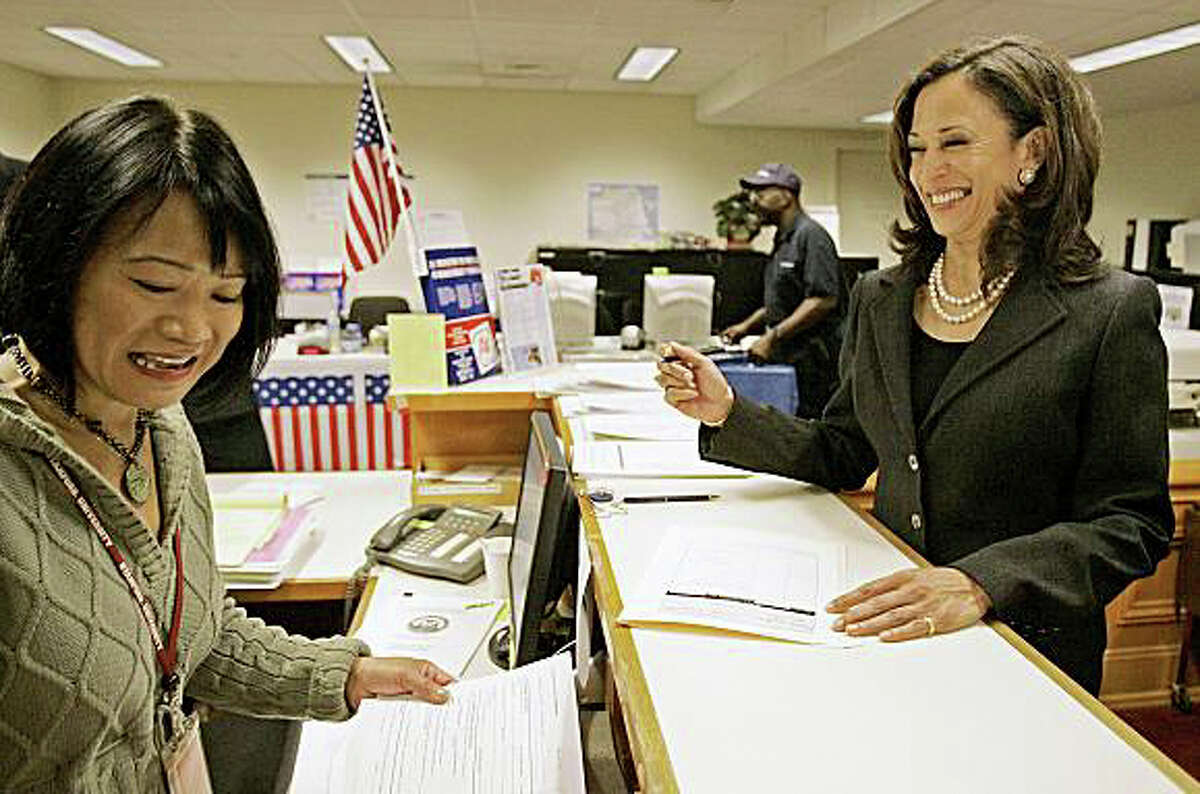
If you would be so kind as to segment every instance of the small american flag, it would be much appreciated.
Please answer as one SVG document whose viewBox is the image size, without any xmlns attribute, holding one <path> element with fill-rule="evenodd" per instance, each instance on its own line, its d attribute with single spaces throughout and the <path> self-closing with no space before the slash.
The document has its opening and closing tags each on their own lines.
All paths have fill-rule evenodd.
<svg viewBox="0 0 1200 794">
<path fill-rule="evenodd" d="M 344 244 L 346 259 L 357 272 L 382 261 L 402 219 L 401 215 L 412 203 L 408 190 L 397 182 L 402 173 L 390 179 L 384 132 L 375 109 L 372 87 L 368 77 L 364 76 L 356 123 L 347 198 L 347 216 Z M 389 133 L 386 144 L 391 150 L 399 168 L 398 151 Z M 403 208 L 397 194 L 398 186 L 403 199 Z M 381 98 L 378 105 L 382 111 Z"/>
<path fill-rule="evenodd" d="M 275 468 L 279 471 L 334 471 L 403 468 L 406 463 L 406 413 L 398 414 L 389 410 L 384 399 L 388 388 L 388 378 L 367 376 L 365 403 L 355 399 L 353 376 L 263 378 L 255 381 L 256 398 Z"/>
</svg>

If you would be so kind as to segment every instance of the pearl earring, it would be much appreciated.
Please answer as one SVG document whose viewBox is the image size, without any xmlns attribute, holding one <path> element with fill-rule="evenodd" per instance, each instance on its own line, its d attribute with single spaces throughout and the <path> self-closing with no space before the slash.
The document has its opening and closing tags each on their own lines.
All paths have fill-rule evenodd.
<svg viewBox="0 0 1200 794">
<path fill-rule="evenodd" d="M 1018 182 L 1023 186 L 1028 186 L 1033 182 L 1036 176 L 1036 169 L 1032 168 L 1028 168 L 1024 169 L 1021 169 L 1018 174 Z"/>
</svg>

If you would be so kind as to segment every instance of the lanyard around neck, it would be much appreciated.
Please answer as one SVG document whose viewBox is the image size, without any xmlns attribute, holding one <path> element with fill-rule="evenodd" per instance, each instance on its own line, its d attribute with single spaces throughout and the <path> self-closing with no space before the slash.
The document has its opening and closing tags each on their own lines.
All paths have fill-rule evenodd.
<svg viewBox="0 0 1200 794">
<path fill-rule="evenodd" d="M 165 697 L 169 699 L 173 696 L 179 685 L 179 678 L 175 671 L 177 660 L 177 646 L 181 623 L 183 586 L 183 568 L 180 531 L 175 531 L 174 548 L 176 566 L 175 593 L 171 624 L 166 643 L 162 640 L 154 610 L 133 575 L 131 568 L 101 523 L 93 507 L 60 463 L 50 459 L 50 464 L 83 515 L 93 529 L 121 575 L 137 605 L 139 613 L 149 633 L 163 675 L 162 682 Z"/>
</svg>

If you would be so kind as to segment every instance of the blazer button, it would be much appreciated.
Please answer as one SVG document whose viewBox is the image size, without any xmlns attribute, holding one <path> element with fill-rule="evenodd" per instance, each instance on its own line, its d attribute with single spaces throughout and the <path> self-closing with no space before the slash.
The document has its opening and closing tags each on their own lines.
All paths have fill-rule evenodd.
<svg viewBox="0 0 1200 794">
<path fill-rule="evenodd" d="M 917 472 L 919 469 L 919 462 L 918 457 L 914 454 L 910 454 L 907 459 L 908 464 L 913 472 Z"/>
<path fill-rule="evenodd" d="M 920 514 L 914 512 L 911 516 L 911 525 L 914 530 L 920 530 L 922 526 L 922 520 Z"/>
</svg>

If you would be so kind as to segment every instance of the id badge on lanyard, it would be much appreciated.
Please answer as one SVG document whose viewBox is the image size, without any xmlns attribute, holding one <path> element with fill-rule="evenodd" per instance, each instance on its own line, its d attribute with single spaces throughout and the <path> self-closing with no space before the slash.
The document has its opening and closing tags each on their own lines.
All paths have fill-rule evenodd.
<svg viewBox="0 0 1200 794">
<path fill-rule="evenodd" d="M 155 613 L 133 575 L 129 565 L 101 523 L 91 504 L 59 462 L 51 459 L 50 464 L 112 560 L 134 599 L 140 616 L 149 633 L 162 674 L 163 697 L 156 709 L 156 737 L 165 778 L 170 794 L 213 794 L 199 733 L 199 721 L 195 714 L 185 716 L 182 703 L 182 682 L 176 669 L 178 640 L 181 623 L 183 594 L 183 572 L 181 532 L 175 531 L 174 546 L 176 566 L 175 592 L 171 625 L 166 644 L 161 638 Z"/>
<path fill-rule="evenodd" d="M 169 794 L 213 794 L 200 735 L 200 722 L 196 713 L 184 716 L 181 695 L 158 707 L 156 730 L 161 730 L 166 738 L 160 742 L 160 756 Z"/>
</svg>

